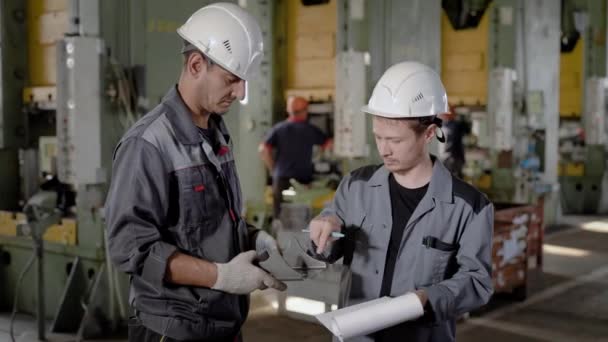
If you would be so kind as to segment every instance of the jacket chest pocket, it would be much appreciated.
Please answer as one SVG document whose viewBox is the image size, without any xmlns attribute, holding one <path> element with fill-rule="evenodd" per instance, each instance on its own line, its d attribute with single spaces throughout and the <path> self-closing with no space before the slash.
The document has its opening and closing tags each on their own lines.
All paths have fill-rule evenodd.
<svg viewBox="0 0 608 342">
<path fill-rule="evenodd" d="M 459 244 L 453 244 L 442 241 L 433 236 L 425 236 L 422 241 L 422 246 L 419 256 L 423 261 L 418 263 L 420 277 L 417 282 L 416 286 L 426 286 L 438 283 L 452 276 L 455 272 L 457 267 L 456 260 L 456 254 L 459 248 Z"/>
<path fill-rule="evenodd" d="M 221 197 L 218 192 L 218 187 L 216 178 L 212 170 L 207 165 L 201 165 L 179 170 L 176 173 L 179 189 L 179 225 L 181 227 L 180 239 L 191 240 L 188 235 L 212 225 L 221 217 Z M 194 246 L 185 245 L 190 249 Z"/>
</svg>

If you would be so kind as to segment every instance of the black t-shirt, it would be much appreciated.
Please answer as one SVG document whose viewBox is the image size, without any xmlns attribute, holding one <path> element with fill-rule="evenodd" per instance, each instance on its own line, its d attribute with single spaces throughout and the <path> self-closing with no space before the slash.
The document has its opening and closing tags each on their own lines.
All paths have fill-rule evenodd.
<svg viewBox="0 0 608 342">
<path fill-rule="evenodd" d="M 397 182 L 392 174 L 389 177 L 389 185 L 392 213 L 392 228 L 390 240 L 387 252 L 384 274 L 381 288 L 380 297 L 390 295 L 394 271 L 395 266 L 405 228 L 411 216 L 428 189 L 428 183 L 422 187 L 414 189 L 409 189 L 402 186 Z"/>
<path fill-rule="evenodd" d="M 428 183 L 422 187 L 414 189 L 405 188 L 399 184 L 391 173 L 389 177 L 389 188 L 392 212 L 392 229 L 386 259 L 384 274 L 381 287 L 380 296 L 381 297 L 390 295 L 395 267 L 405 228 L 411 216 L 426 193 L 428 187 Z M 381 342 L 394 341 L 395 337 L 389 329 L 380 331 L 374 334 L 374 338 L 375 342 Z"/>
</svg>

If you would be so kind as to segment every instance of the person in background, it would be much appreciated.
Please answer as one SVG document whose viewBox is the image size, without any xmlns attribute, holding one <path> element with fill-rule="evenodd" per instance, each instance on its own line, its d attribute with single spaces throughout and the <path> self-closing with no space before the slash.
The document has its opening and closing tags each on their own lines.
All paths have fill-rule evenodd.
<svg viewBox="0 0 608 342">
<path fill-rule="evenodd" d="M 463 168 L 466 161 L 465 156 L 464 139 L 471 131 L 470 125 L 465 121 L 463 117 L 453 113 L 447 113 L 442 116 L 444 122 L 443 125 L 446 136 L 446 142 L 443 156 L 444 158 L 443 162 L 447 169 L 459 178 L 463 179 Z"/>
<path fill-rule="evenodd" d="M 273 227 L 276 229 L 283 199 L 282 191 L 290 187 L 290 178 L 302 184 L 312 183 L 314 168 L 312 161 L 314 145 L 320 145 L 322 149 L 330 149 L 333 141 L 325 135 L 319 128 L 308 122 L 308 101 L 301 97 L 288 97 L 287 104 L 288 118 L 272 127 L 266 138 L 259 146 L 260 157 L 272 176 L 273 204 Z"/>
</svg>

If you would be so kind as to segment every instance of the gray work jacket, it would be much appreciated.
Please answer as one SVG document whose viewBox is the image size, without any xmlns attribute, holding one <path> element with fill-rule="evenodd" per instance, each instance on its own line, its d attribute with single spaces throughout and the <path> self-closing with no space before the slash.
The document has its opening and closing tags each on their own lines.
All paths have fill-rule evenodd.
<svg viewBox="0 0 608 342">
<path fill-rule="evenodd" d="M 209 120 L 210 127 L 215 127 L 221 147 L 215 151 L 199 132 L 177 90 L 174 86 L 158 106 L 138 121 L 122 138 L 115 150 L 112 180 L 105 208 L 110 258 L 117 267 L 131 276 L 130 302 L 147 328 L 174 339 L 187 340 L 234 340 L 246 318 L 249 304 L 248 296 L 239 296 L 204 288 L 182 286 L 166 283 L 164 279 L 168 257 L 177 251 L 213 262 L 226 263 L 239 253 L 252 248 L 250 241 L 254 232 L 240 217 L 242 196 L 228 132 L 220 116 L 212 114 Z"/>
<path fill-rule="evenodd" d="M 407 223 L 395 267 L 390 296 L 399 296 L 418 289 L 425 289 L 428 295 L 425 317 L 413 322 L 404 323 L 390 330 L 390 338 L 396 341 L 455 341 L 455 317 L 486 304 L 492 294 L 491 259 L 493 224 L 493 207 L 486 197 L 470 185 L 451 175 L 441 162 L 433 158 L 434 164 L 430 183 L 427 192 Z M 346 264 L 350 264 L 352 272 L 352 283 L 347 306 L 379 298 L 392 226 L 391 202 L 389 192 L 389 171 L 383 166 L 367 166 L 354 171 L 342 180 L 331 205 L 322 211 L 320 216 L 335 215 L 341 219 L 346 237 L 332 244 L 330 251 L 316 257 L 331 262 L 343 257 Z M 351 339 L 350 341 L 373 341 L 373 335 Z"/>
</svg>

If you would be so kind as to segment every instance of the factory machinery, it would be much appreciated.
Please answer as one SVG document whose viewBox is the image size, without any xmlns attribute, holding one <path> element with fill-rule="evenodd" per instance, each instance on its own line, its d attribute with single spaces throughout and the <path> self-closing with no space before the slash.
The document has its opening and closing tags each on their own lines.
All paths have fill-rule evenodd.
<svg viewBox="0 0 608 342">
<path fill-rule="evenodd" d="M 266 53 L 258 76 L 248 84 L 247 99 L 224 116 L 231 133 L 246 204 L 242 214 L 260 227 L 268 228 L 270 206 L 265 200 L 267 174 L 255 150 L 272 124 L 283 118 L 286 96 L 300 94 L 311 101 L 311 120 L 335 138 L 335 150 L 317 162 L 320 178 L 311 189 L 294 184 L 283 218 L 296 237 L 303 225 L 331 199 L 339 175 L 365 164 L 381 162 L 374 145 L 370 118 L 359 111 L 376 82 L 388 66 L 404 60 L 417 60 L 429 65 L 442 75 L 453 111 L 473 128 L 465 139 L 467 163 L 463 175 L 495 201 L 532 206 L 543 210 L 531 211 L 528 221 L 554 223 L 562 206 L 564 212 L 596 212 L 605 166 L 606 3 L 598 0 L 450 0 L 358 0 L 292 1 L 240 0 L 240 4 L 258 18 L 264 32 Z M 113 330 L 129 316 L 127 276 L 118 273 L 107 259 L 104 231 L 104 202 L 111 175 L 111 155 L 120 136 L 141 115 L 155 106 L 180 74 L 180 44 L 175 31 L 193 11 L 212 1 L 184 0 L 169 2 L 162 0 L 7 0 L 0 2 L 0 74 L 2 78 L 0 106 L 0 310 L 10 312 L 16 302 L 18 312 L 41 313 L 53 322 L 50 331 L 72 333 L 84 338 Z M 280 298 L 279 310 L 303 317 L 316 312 L 302 309 L 314 305 L 317 314 L 340 306 L 349 279 L 348 267 L 338 265 L 307 279 Z M 35 216 L 24 214 L 24 207 L 40 194 L 52 194 L 61 218 L 42 228 Z M 33 253 L 41 249 L 44 262 L 40 272 L 23 272 Z M 505 227 L 504 239 L 517 245 L 521 237 Z M 507 223 L 517 219 L 517 229 L 525 221 L 519 212 L 509 213 Z M 43 280 L 40 301 L 35 292 L 38 274 Z M 441 146 L 434 145 L 432 152 L 441 155 Z M 24 286 L 16 286 L 22 273 Z"/>
<path fill-rule="evenodd" d="M 579 1 L 571 0 L 562 2 L 562 29 L 561 46 L 559 115 L 560 119 L 559 136 L 559 152 L 560 158 L 558 171 L 561 188 L 563 213 L 576 214 L 608 213 L 606 174 L 606 153 L 608 141 L 607 137 L 606 102 L 607 75 L 605 38 L 606 32 L 606 5 L 600 1 Z"/>
</svg>

